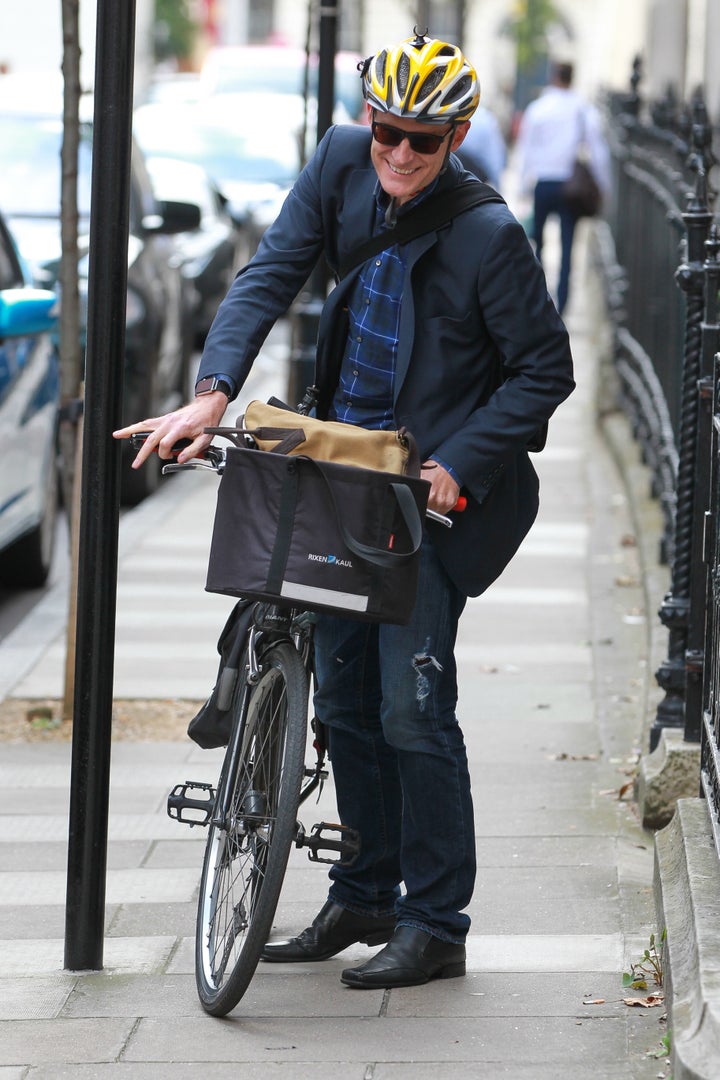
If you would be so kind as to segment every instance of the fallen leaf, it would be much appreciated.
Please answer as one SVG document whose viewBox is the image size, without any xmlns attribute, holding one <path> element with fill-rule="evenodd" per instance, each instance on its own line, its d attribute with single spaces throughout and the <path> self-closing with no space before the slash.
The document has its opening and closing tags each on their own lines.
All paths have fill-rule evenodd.
<svg viewBox="0 0 720 1080">
<path fill-rule="evenodd" d="M 664 995 L 659 995 L 651 994 L 644 998 L 638 998 L 622 999 L 627 1006 L 634 1007 L 650 1008 L 663 1005 L 664 1003 Z"/>
</svg>

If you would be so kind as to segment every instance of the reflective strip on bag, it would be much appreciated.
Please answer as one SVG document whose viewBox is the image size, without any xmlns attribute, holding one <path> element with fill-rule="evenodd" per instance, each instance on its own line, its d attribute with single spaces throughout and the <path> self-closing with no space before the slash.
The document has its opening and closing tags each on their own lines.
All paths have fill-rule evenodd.
<svg viewBox="0 0 720 1080">
<path fill-rule="evenodd" d="M 341 592 L 314 586 L 310 586 L 285 580 L 282 584 L 279 594 L 286 599 L 300 601 L 310 604 L 320 604 L 352 611 L 363 612 L 368 610 L 369 598 L 360 594 Z"/>
</svg>

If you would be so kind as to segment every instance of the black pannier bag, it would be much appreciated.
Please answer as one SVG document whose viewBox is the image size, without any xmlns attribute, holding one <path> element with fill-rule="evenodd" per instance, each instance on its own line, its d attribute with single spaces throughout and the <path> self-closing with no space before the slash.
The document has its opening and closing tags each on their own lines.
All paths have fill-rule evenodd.
<svg viewBox="0 0 720 1080">
<path fill-rule="evenodd" d="M 190 722 L 187 731 L 188 736 L 202 748 L 208 749 L 226 746 L 229 740 L 233 719 L 231 708 L 239 676 L 244 674 L 242 667 L 245 661 L 246 636 L 252 623 L 254 601 L 239 601 L 230 613 L 217 644 L 220 660 L 216 682 L 210 696 Z"/>
<path fill-rule="evenodd" d="M 359 620 L 408 624 L 414 606 L 424 517 L 430 485 L 425 480 L 307 458 L 241 448 L 229 448 L 218 494 L 206 587 L 208 591 L 277 603 L 306 610 L 325 611 Z"/>
</svg>

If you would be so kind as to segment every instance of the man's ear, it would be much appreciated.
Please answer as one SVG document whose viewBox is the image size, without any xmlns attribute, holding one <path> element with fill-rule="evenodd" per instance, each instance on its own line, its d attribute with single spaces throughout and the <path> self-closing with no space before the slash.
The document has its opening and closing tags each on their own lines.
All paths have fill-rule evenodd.
<svg viewBox="0 0 720 1080">
<path fill-rule="evenodd" d="M 470 121 L 466 121 L 456 126 L 450 146 L 451 151 L 455 151 L 462 144 L 470 127 Z"/>
</svg>

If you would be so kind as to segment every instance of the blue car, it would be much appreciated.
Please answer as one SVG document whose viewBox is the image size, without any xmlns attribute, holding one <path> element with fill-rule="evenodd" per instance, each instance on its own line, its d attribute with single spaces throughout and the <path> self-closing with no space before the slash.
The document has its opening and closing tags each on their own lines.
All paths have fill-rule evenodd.
<svg viewBox="0 0 720 1080">
<path fill-rule="evenodd" d="M 0 218 L 0 440 L 3 462 L 0 472 L 0 583 L 9 588 L 32 588 L 44 585 L 51 567 L 58 503 L 57 433 L 59 404 L 58 356 L 51 334 L 56 324 L 58 303 L 55 293 L 31 286 L 4 220 Z"/>
</svg>

